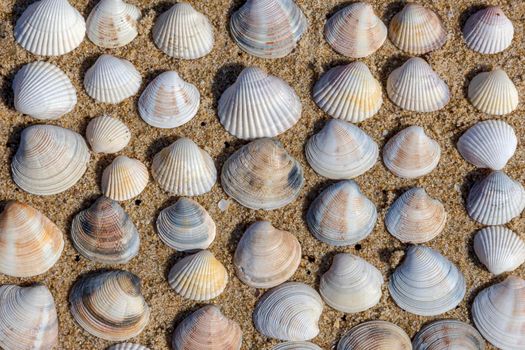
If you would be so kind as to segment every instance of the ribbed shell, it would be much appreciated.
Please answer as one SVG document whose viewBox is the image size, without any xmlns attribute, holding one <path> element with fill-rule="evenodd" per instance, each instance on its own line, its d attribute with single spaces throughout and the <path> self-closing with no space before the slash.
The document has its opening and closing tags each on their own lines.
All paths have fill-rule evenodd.
<svg viewBox="0 0 525 350">
<path fill-rule="evenodd" d="M 304 341 L 298 341 L 296 342 L 292 341 L 290 342 L 285 342 L 274 345 L 271 349 L 272 350 L 322 350 L 320 347 L 312 343 Z"/>
<path fill-rule="evenodd" d="M 102 176 L 102 181 L 101 185 L 103 194 L 108 197 L 114 200 L 121 201 L 127 200 L 139 195 L 144 190 L 148 183 L 149 179 L 149 175 L 148 170 L 144 164 L 135 159 L 124 156 L 119 156 L 114 159 L 112 163 L 104 169 Z"/>
<path fill-rule="evenodd" d="M 482 72 L 475 76 L 470 83 L 468 89 L 468 97 L 473 106 L 485 113 L 493 115 L 504 115 L 510 113 L 516 109 L 519 103 L 519 98 L 517 89 L 504 70 L 498 68 L 488 72 Z"/>
<path fill-rule="evenodd" d="M 131 139 L 131 133 L 128 127 L 124 123 L 117 119 L 105 115 L 99 117 L 93 118 L 89 123 L 86 130 L 86 138 L 92 149 L 95 153 L 107 153 L 109 154 L 118 152 L 125 148 Z"/>
<path fill-rule="evenodd" d="M 478 232 L 474 238 L 474 249 L 478 258 L 487 268 L 490 272 L 496 275 L 506 272 L 511 272 L 525 262 L 525 242 L 516 234 L 512 231 L 502 226 L 492 226 L 483 229 Z"/>
<path fill-rule="evenodd" d="M 128 343 L 122 343 L 111 346 L 106 350 L 150 350 L 150 349 L 144 346 L 138 344 Z"/>
<path fill-rule="evenodd" d="M 410 339 L 403 329 L 392 323 L 380 320 L 375 320 L 362 323 L 352 328 L 342 337 L 337 346 L 337 350 L 412 350 L 411 342 Z"/>
<path fill-rule="evenodd" d="M 467 21 L 463 30 L 463 36 L 466 43 L 472 50 L 485 54 L 493 54 L 503 51 L 511 45 L 514 33 L 514 28 L 512 23 L 498 6 L 493 6 L 481 10 L 472 15 Z"/>
<path fill-rule="evenodd" d="M 447 319 L 432 322 L 424 326 L 414 337 L 412 344 L 413 350 L 451 350 L 455 349 L 462 350 L 485 350 L 485 341 L 474 327 L 466 323 L 456 320 Z"/>
</svg>

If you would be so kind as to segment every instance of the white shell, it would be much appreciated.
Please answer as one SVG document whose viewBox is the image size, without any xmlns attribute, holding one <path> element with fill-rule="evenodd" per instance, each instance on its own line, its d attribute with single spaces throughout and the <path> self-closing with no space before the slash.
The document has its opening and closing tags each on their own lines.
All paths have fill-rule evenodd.
<svg viewBox="0 0 525 350">
<path fill-rule="evenodd" d="M 117 119 L 105 115 L 99 117 L 93 118 L 89 123 L 86 130 L 86 138 L 92 149 L 95 153 L 107 153 L 109 154 L 118 152 L 125 148 L 131 139 L 131 133 L 128 127 L 124 123 Z"/>
<path fill-rule="evenodd" d="M 403 329 L 392 323 L 380 320 L 374 320 L 359 324 L 351 329 L 342 337 L 337 346 L 337 350 L 412 350 L 410 339 Z"/>
<path fill-rule="evenodd" d="M 457 320 L 446 319 L 432 322 L 424 326 L 414 337 L 412 344 L 414 350 L 485 350 L 485 341 L 475 328 L 468 324 Z"/>
<path fill-rule="evenodd" d="M 473 50 L 485 54 L 492 54 L 500 52 L 504 50 L 510 46 L 514 35 L 514 28 L 512 23 L 498 6 L 492 6 L 481 10 L 472 15 L 467 21 L 463 30 L 463 36 L 467 45 Z"/>
<path fill-rule="evenodd" d="M 517 268 L 525 262 L 525 242 L 516 234 L 512 231 L 502 226 L 492 226 L 483 229 L 478 232 L 474 238 L 474 250 L 478 258 L 487 268 L 490 272 L 496 275 L 506 272 L 511 272 Z"/>
<path fill-rule="evenodd" d="M 114 159 L 110 165 L 105 168 L 103 172 L 101 185 L 103 194 L 108 197 L 114 200 L 119 201 L 127 200 L 139 195 L 144 190 L 148 183 L 149 179 L 149 174 L 145 165 L 138 160 L 124 156 L 119 156 Z"/>
<path fill-rule="evenodd" d="M 128 343 L 122 343 L 111 346 L 106 350 L 150 350 L 150 349 L 144 346 L 138 344 Z"/>
<path fill-rule="evenodd" d="M 312 343 L 304 341 L 298 341 L 296 342 L 292 341 L 290 342 L 285 342 L 277 344 L 272 347 L 271 350 L 323 350 L 320 347 Z"/>
<path fill-rule="evenodd" d="M 473 106 L 485 113 L 493 115 L 502 115 L 510 113 L 516 109 L 519 103 L 519 98 L 517 89 L 504 70 L 500 69 L 495 69 L 489 72 L 482 72 L 475 76 L 470 83 L 468 89 L 468 97 Z"/>
</svg>

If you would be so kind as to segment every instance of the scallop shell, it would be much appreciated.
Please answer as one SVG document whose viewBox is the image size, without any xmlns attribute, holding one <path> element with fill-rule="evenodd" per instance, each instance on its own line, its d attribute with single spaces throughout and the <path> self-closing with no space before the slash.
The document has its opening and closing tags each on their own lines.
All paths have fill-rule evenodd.
<svg viewBox="0 0 525 350">
<path fill-rule="evenodd" d="M 121 270 L 113 270 L 89 275 L 76 282 L 73 287 L 69 297 L 72 316 L 81 327 L 94 336 L 111 341 L 122 341 L 136 336 L 142 332 L 149 320 L 150 310 L 141 293 L 140 278 L 129 272 Z"/>
<path fill-rule="evenodd" d="M 118 152 L 125 148 L 131 139 L 131 133 L 128 127 L 124 123 L 117 119 L 105 115 L 99 117 L 93 118 L 89 123 L 86 130 L 86 138 L 90 145 L 92 150 L 96 153 L 107 153 L 109 154 Z"/>
<path fill-rule="evenodd" d="M 412 347 L 410 339 L 403 329 L 392 323 L 380 320 L 375 320 L 362 323 L 352 328 L 342 337 L 337 346 L 337 350 L 411 350 Z"/>
<path fill-rule="evenodd" d="M 203 14 L 195 10 L 189 3 L 181 2 L 174 5 L 167 11 L 161 14 L 154 25 L 152 35 L 155 45 L 166 54 L 171 57 L 185 59 L 195 59 L 203 57 L 212 51 L 214 43 L 213 27 L 207 17 Z"/>
<path fill-rule="evenodd" d="M 379 49 L 385 41 L 387 36 L 387 29 L 383 22 L 375 15 L 372 5 L 362 2 L 358 2 L 345 7 L 333 15 L 326 23 L 324 30 L 324 35 L 327 41 L 334 50 L 345 56 L 353 58 L 362 58 L 370 55 Z"/>
<path fill-rule="evenodd" d="M 81 135 L 71 130 L 56 126 L 48 125 L 34 125 L 26 128 L 22 131 L 20 143 L 16 153 L 12 160 L 11 167 L 13 180 L 20 188 L 29 193 L 37 195 L 53 195 L 64 191 L 73 186 L 83 175 L 86 170 L 90 155 L 86 143 Z"/>
<path fill-rule="evenodd" d="M 435 316 L 455 308 L 462 300 L 466 291 L 466 285 L 463 275 L 453 263 L 433 249 L 422 246 L 409 246 L 404 261 L 396 269 L 392 275 L 388 285 L 391 296 L 399 307 L 413 314 L 424 316 Z"/>
<path fill-rule="evenodd" d="M 16 23 L 14 30 L 14 36 L 16 41 L 25 49 L 36 55 L 55 56 L 62 55 L 71 51 L 78 47 L 84 39 L 86 29 L 86 25 L 83 16 L 66 0 L 42 0 L 35 2 L 28 6 Z"/>
<path fill-rule="evenodd" d="M 264 336 L 287 341 L 302 341 L 309 340 L 317 336 L 319 332 L 318 322 L 323 310 L 323 303 L 321 298 L 317 292 L 312 288 L 305 284 L 297 282 L 286 282 L 266 292 L 258 301 L 253 314 L 253 321 L 256 328 Z"/>
<path fill-rule="evenodd" d="M 149 125 L 160 128 L 174 128 L 182 125 L 188 122 L 197 114 L 200 103 L 200 94 L 197 88 L 193 85 L 185 81 L 174 71 L 167 71 L 157 76 L 146 88 L 139 98 L 138 107 L 139 113 L 142 119 Z"/>
<path fill-rule="evenodd" d="M 95 64 L 86 71 L 84 79 L 84 86 L 88 95 L 99 102 L 117 104 L 129 97 L 136 94 L 140 88 L 142 79 L 140 74 L 133 65 L 132 63 L 126 60 L 109 55 L 103 54 L 96 60 Z"/>
<path fill-rule="evenodd" d="M 392 102 L 401 108 L 406 110 L 420 112 L 433 112 L 441 109 L 450 101 L 450 94 L 448 86 L 438 75 L 424 59 L 416 57 L 408 59 L 401 67 L 394 70 L 389 76 L 387 82 L 387 93 Z"/>
<path fill-rule="evenodd" d="M 171 287 L 180 295 L 185 298 L 198 301 L 209 300 L 219 296 L 224 290 L 228 282 L 228 275 L 227 271 L 220 261 L 219 262 L 209 250 L 202 250 L 197 253 L 185 257 L 176 263 L 169 272 L 168 281 Z"/>
<path fill-rule="evenodd" d="M 301 247 L 299 242 L 295 236 L 289 232 L 276 229 L 269 221 L 258 221 L 251 225 L 246 231 L 239 242 L 234 257 L 234 263 L 237 275 L 240 280 L 251 287 L 258 288 L 272 288 L 286 281 L 291 278 L 299 266 L 301 259 Z"/>
<path fill-rule="evenodd" d="M 485 350 L 485 342 L 477 330 L 468 324 L 460 321 L 447 319 L 448 320 L 440 320 L 432 322 L 423 327 L 416 335 L 413 340 L 412 345 L 414 350 L 447 350 L 451 349 L 472 350 Z"/>
<path fill-rule="evenodd" d="M 323 350 L 320 347 L 312 343 L 304 341 L 300 341 L 296 342 L 292 341 L 293 342 L 285 342 L 275 345 L 270 349 L 273 350 Z"/>
<path fill-rule="evenodd" d="M 187 138 L 179 138 L 178 140 L 162 150 L 154 156 L 151 170 L 154 178 L 164 190 L 176 195 L 185 196 L 197 196 L 209 192 L 214 185 L 217 179 L 217 171 L 213 160 L 210 155 L 191 140 Z"/>
<path fill-rule="evenodd" d="M 503 51 L 511 45 L 514 33 L 514 28 L 512 23 L 504 14 L 500 7 L 492 6 L 481 10 L 472 15 L 467 21 L 463 30 L 463 36 L 466 43 L 472 50 L 485 54 L 493 54 Z"/>
<path fill-rule="evenodd" d="M 221 185 L 226 193 L 242 205 L 251 209 L 261 209 L 270 210 L 283 207 L 292 202 L 297 198 L 304 183 L 303 171 L 299 162 L 290 156 L 278 140 L 265 138 L 253 141 L 242 147 L 227 159 L 222 168 L 221 179 Z"/>
<path fill-rule="evenodd" d="M 364 239 L 372 232 L 377 220 L 377 211 L 375 206 L 361 191 L 358 185 L 353 180 L 344 180 L 336 183 L 323 190 L 319 196 L 313 201 L 308 210 L 306 220 L 310 231 L 315 237 L 321 241 L 334 246 L 342 246 L 354 244 Z"/>
<path fill-rule="evenodd" d="M 356 61 L 349 64 L 335 67 L 326 72 L 315 85 L 313 91 L 313 98 L 316 103 L 321 109 L 332 117 L 355 123 L 363 121 L 375 115 L 380 109 L 383 102 L 381 84 L 374 77 L 366 65 L 360 61 Z"/>
<path fill-rule="evenodd" d="M 118 201 L 122 201 L 127 200 L 139 195 L 144 190 L 148 183 L 149 179 L 149 174 L 145 165 L 138 160 L 124 156 L 118 156 L 113 160 L 111 164 L 104 169 L 102 176 L 102 191 L 105 196 Z"/>
<path fill-rule="evenodd" d="M 46 286 L 39 284 L 26 287 L 21 287 L 14 285 L 6 285 L 0 286 L 0 330 L 0 347 L 7 350 L 19 350 L 32 349 L 51 350 L 58 342 L 58 325 L 57 314 L 54 300 L 52 295 Z"/>
<path fill-rule="evenodd" d="M 474 249 L 478 258 L 487 268 L 490 272 L 496 275 L 506 272 L 511 272 L 517 268 L 525 262 L 525 242 L 516 234 L 512 231 L 502 226 L 493 226 L 482 229 L 478 232 L 474 238 Z"/>
<path fill-rule="evenodd" d="M 111 346 L 106 350 L 150 350 L 150 349 L 144 346 L 138 344 L 128 343 L 122 343 Z"/>
<path fill-rule="evenodd" d="M 172 346 L 173 350 L 206 350 L 210 349 L 233 350 L 240 350 L 242 343 L 242 332 L 240 327 L 237 322 L 229 319 L 221 313 L 220 309 L 212 305 L 206 305 L 191 314 L 182 321 L 176 328 L 173 334 L 172 341 Z"/>
<path fill-rule="evenodd" d="M 468 97 L 473 106 L 482 112 L 493 115 L 504 115 L 510 113 L 516 109 L 519 102 L 519 98 L 517 89 L 504 70 L 500 69 L 495 69 L 489 72 L 482 72 L 475 76 L 470 83 L 468 89 Z"/>
</svg>

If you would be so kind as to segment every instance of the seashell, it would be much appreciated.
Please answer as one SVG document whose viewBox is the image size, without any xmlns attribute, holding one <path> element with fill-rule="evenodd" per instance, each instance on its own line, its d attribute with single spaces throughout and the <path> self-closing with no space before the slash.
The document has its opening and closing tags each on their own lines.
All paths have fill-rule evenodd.
<svg viewBox="0 0 525 350">
<path fill-rule="evenodd" d="M 272 350 L 322 350 L 320 347 L 312 343 L 304 341 L 298 341 L 296 342 L 292 341 L 290 342 L 285 342 L 274 345 L 271 349 Z"/>
<path fill-rule="evenodd" d="M 129 272 L 121 270 L 115 270 L 86 276 L 75 283 L 69 297 L 72 316 L 81 327 L 94 336 L 111 341 L 122 341 L 136 336 L 142 332 L 149 320 L 150 310 L 141 293 L 140 278 Z"/>
<path fill-rule="evenodd" d="M 228 275 L 227 271 L 220 261 L 219 262 L 209 250 L 202 250 L 197 253 L 185 257 L 176 263 L 169 272 L 168 281 L 171 287 L 180 295 L 185 298 L 198 301 L 209 300 L 219 296 L 224 290 L 228 282 Z"/>
<path fill-rule="evenodd" d="M 144 346 L 138 344 L 128 343 L 121 343 L 112 346 L 106 350 L 150 350 L 150 349 Z"/>
<path fill-rule="evenodd" d="M 499 170 L 503 169 L 510 158 L 514 155 L 517 145 L 517 138 L 513 128 L 508 124 L 500 120 L 488 120 L 477 123 L 466 131 L 459 139 L 457 146 L 459 151 L 465 160 L 480 168 L 489 168 L 493 170 Z"/>
<path fill-rule="evenodd" d="M 12 160 L 11 167 L 13 180 L 20 188 L 29 193 L 37 195 L 52 195 L 65 191 L 74 185 L 83 175 L 86 170 L 90 155 L 86 143 L 80 134 L 65 128 L 49 125 L 34 125 L 26 128 L 22 131 L 20 143 L 16 153 Z"/>
<path fill-rule="evenodd" d="M 372 138 L 358 127 L 346 122 L 340 120 L 332 119 L 328 121 L 320 132 L 312 136 L 308 141 L 305 149 L 306 157 L 308 162 L 315 172 L 322 176 L 332 179 L 347 179 L 354 178 L 363 174 L 374 166 L 377 161 L 379 152 L 378 146 Z"/>
<path fill-rule="evenodd" d="M 152 167 L 152 174 L 154 178 L 164 190 L 179 196 L 197 196 L 209 192 L 214 185 L 217 179 L 217 173 L 214 162 L 210 155 L 191 140 L 187 138 L 179 138 L 179 139 L 163 149 L 154 156 Z"/>
<path fill-rule="evenodd" d="M 240 240 L 236 249 L 234 259 L 234 263 L 237 275 L 240 280 L 249 286 L 256 288 L 272 288 L 286 281 L 293 276 L 299 265 L 301 260 L 301 247 L 299 242 L 294 235 L 286 231 L 279 230 L 272 226 L 270 222 L 266 221 L 258 221 L 251 225 L 246 231 Z"/>
<path fill-rule="evenodd" d="M 456 320 L 446 319 L 448 320 L 440 320 L 432 322 L 423 327 L 416 335 L 413 340 L 412 345 L 414 350 L 446 350 L 450 349 L 473 350 L 485 350 L 485 342 L 477 330 L 473 327 L 466 323 Z"/>
<path fill-rule="evenodd" d="M 481 10 L 469 17 L 463 30 L 463 36 L 467 46 L 473 50 L 483 54 L 493 54 L 503 51 L 511 45 L 514 33 L 514 28 L 512 23 L 505 15 L 499 6 L 493 6 Z"/>
<path fill-rule="evenodd" d="M 336 183 L 323 190 L 310 206 L 307 213 L 306 220 L 310 231 L 315 237 L 321 241 L 334 246 L 342 246 L 354 244 L 364 239 L 372 232 L 377 220 L 377 211 L 375 206 L 361 191 L 358 185 L 353 180 L 344 180 Z"/>
<path fill-rule="evenodd" d="M 441 109 L 450 101 L 450 94 L 448 86 L 438 75 L 424 59 L 417 57 L 413 57 L 408 60 L 400 67 L 394 70 L 389 76 L 387 80 L 387 93 L 392 102 L 401 108 L 406 110 L 420 112 L 433 112 Z"/>
<path fill-rule="evenodd" d="M 337 346 L 337 350 L 411 350 L 412 347 L 410 339 L 403 329 L 392 323 L 380 320 L 374 320 L 359 324 L 351 329 L 342 337 Z"/>
<path fill-rule="evenodd" d="M 489 175 L 475 183 L 470 190 L 467 198 L 466 207 L 469 216 L 474 220 L 485 225 L 501 225 L 506 223 L 519 216 L 525 207 L 525 191 L 522 185 L 509 177 L 504 173 L 500 171 L 492 171 Z"/>
<path fill-rule="evenodd" d="M 392 205 L 388 211 L 385 218 L 385 225 L 388 231 L 396 238 L 405 243 L 423 243 L 431 240 L 441 233 L 445 226 L 447 218 L 447 214 L 443 205 L 440 201 L 429 196 L 423 188 L 415 187 L 403 193 Z"/>
<path fill-rule="evenodd" d="M 87 28 L 87 36 L 95 45 L 106 48 L 116 48 L 124 46 L 131 42 L 138 34 L 137 27 L 137 22 L 141 17 L 141 13 L 140 9 L 133 5 L 127 3 L 121 0 L 100 0 L 88 16 L 86 24 Z"/>
<path fill-rule="evenodd" d="M 357 313 L 368 309 L 374 306 L 380 301 L 382 293 L 381 288 L 384 281 L 381 273 L 377 268 L 370 264 L 365 260 L 351 254 L 340 253 L 334 256 L 332 264 L 329 270 L 322 275 L 320 281 L 319 291 L 324 301 L 336 310 L 347 313 Z"/>
<path fill-rule="evenodd" d="M 253 314 L 253 321 L 256 329 L 262 334 L 267 337 L 281 340 L 294 341 L 302 341 L 309 340 L 317 336 L 319 332 L 318 321 L 322 313 L 323 307 L 323 303 L 321 298 L 315 290 L 306 284 L 297 282 L 286 282 L 266 292 L 258 301 Z"/>
<path fill-rule="evenodd" d="M 396 269 L 392 275 L 388 286 L 391 296 L 399 307 L 413 314 L 424 316 L 435 316 L 453 309 L 462 301 L 466 291 L 465 281 L 463 275 L 453 263 L 433 249 L 423 246 L 409 246 L 404 261 Z"/>
<path fill-rule="evenodd" d="M 83 16 L 66 0 L 42 0 L 35 2 L 28 6 L 16 23 L 14 30 L 14 36 L 16 41 L 26 50 L 36 55 L 53 56 L 62 55 L 71 51 L 78 47 L 84 39 L 86 29 L 86 25 Z"/>
<path fill-rule="evenodd" d="M 88 95 L 98 102 L 117 104 L 129 97 L 136 94 L 140 87 L 142 78 L 140 74 L 133 65 L 132 63 L 126 60 L 109 55 L 103 54 L 96 60 L 95 64 L 86 71 L 84 79 L 84 87 Z"/>
<path fill-rule="evenodd" d="M 138 231 L 128 215 L 118 203 L 106 197 L 101 196 L 87 209 L 77 214 L 73 220 L 71 228 L 71 237 L 76 250 L 82 255 L 88 259 L 97 262 L 109 264 L 121 264 L 126 263 L 138 254 L 140 239 Z"/>
<path fill-rule="evenodd" d="M 41 284 L 37 284 L 27 287 L 22 287 L 14 285 L 6 285 L 0 286 L 0 325 L 0 347 L 4 349 L 15 350 L 36 349 L 49 350 L 55 347 L 58 342 L 58 325 L 57 314 L 54 299 L 47 287 Z"/>
<path fill-rule="evenodd" d="M 421 5 L 413 3 L 407 3 L 404 8 L 393 17 L 389 26 L 389 38 L 396 47 L 413 55 L 421 55 L 441 48 L 445 43 L 447 39 L 447 33 L 441 20 L 437 14 L 431 10 Z"/>
<path fill-rule="evenodd" d="M 299 162 L 288 154 L 279 140 L 265 138 L 253 141 L 242 147 L 227 159 L 222 168 L 221 179 L 221 185 L 226 193 L 246 208 L 270 210 L 283 207 L 292 202 L 297 198 L 304 183 L 304 177 L 302 168 Z"/>
<path fill-rule="evenodd" d="M 197 88 L 193 85 L 185 81 L 174 71 L 167 71 L 157 76 L 146 88 L 139 99 L 138 106 L 139 113 L 142 119 L 149 125 L 160 128 L 174 128 L 182 125 L 190 121 L 197 113 L 200 103 L 200 94 Z"/>
<path fill-rule="evenodd" d="M 525 334 L 523 330 L 525 326 L 525 281 L 512 275 L 502 282 L 491 286 L 481 291 L 475 298 L 472 307 L 472 318 L 476 327 L 483 336 L 486 339 L 493 345 L 499 348 L 507 350 L 522 350 L 525 343 Z"/>
<path fill-rule="evenodd" d="M 138 160 L 124 156 L 118 156 L 113 160 L 111 164 L 104 169 L 102 176 L 102 181 L 101 185 L 103 194 L 108 197 L 114 200 L 121 201 L 127 200 L 139 195 L 145 188 L 149 180 L 149 174 L 145 165 Z"/>
<path fill-rule="evenodd" d="M 313 98 L 317 105 L 325 112 L 333 117 L 354 123 L 361 122 L 375 115 L 379 110 L 383 102 L 381 84 L 374 77 L 366 65 L 358 60 L 347 65 L 337 66 L 325 73 L 315 85 L 313 91 Z"/>
<path fill-rule="evenodd" d="M 502 115 L 510 113 L 516 109 L 519 102 L 519 98 L 517 89 L 504 70 L 500 69 L 495 69 L 489 72 L 482 72 L 475 76 L 470 83 L 468 89 L 468 97 L 473 106 L 482 112 L 493 115 Z"/>
<path fill-rule="evenodd" d="M 191 314 L 182 321 L 176 328 L 173 334 L 172 341 L 172 346 L 173 350 L 205 350 L 210 349 L 233 350 L 240 350 L 242 343 L 242 332 L 239 324 L 223 315 L 218 307 L 211 305 L 206 305 Z"/>
<path fill-rule="evenodd" d="M 371 5 L 363 2 L 358 2 L 345 7 L 333 15 L 326 23 L 324 30 L 324 35 L 327 41 L 332 48 L 339 53 L 345 56 L 353 58 L 362 58 L 370 55 L 379 49 L 385 41 L 387 36 L 387 29 L 383 22 L 377 17 Z"/>
<path fill-rule="evenodd" d="M 215 223 L 208 213 L 205 208 L 195 201 L 187 198 L 179 198 L 176 203 L 162 210 L 157 218 L 156 225 L 159 236 L 164 243 L 170 247 L 179 251 L 190 251 L 208 248 L 215 238 L 216 232 L 216 227 Z"/>
<path fill-rule="evenodd" d="M 293 0 L 247 0 L 243 6 L 233 14 L 230 20 L 230 28 L 232 36 L 234 40 L 242 50 L 252 55 L 263 58 L 280 58 L 285 56 L 292 52 L 301 37 L 307 29 L 308 23 L 306 18 L 301 10 Z"/>
<path fill-rule="evenodd" d="M 91 119 L 87 127 L 86 134 L 86 138 L 92 149 L 95 153 L 107 153 L 109 154 L 118 152 L 125 148 L 131 139 L 131 133 L 128 127 L 124 123 L 119 120 L 106 115 L 105 115 Z"/>
<path fill-rule="evenodd" d="M 197 59 L 205 56 L 212 51 L 214 43 L 213 27 L 207 17 L 203 14 L 195 10 L 189 3 L 181 2 L 174 5 L 167 11 L 160 15 L 153 28 L 152 36 L 155 44 L 158 48 L 170 57 L 185 59 Z"/>
<path fill-rule="evenodd" d="M 264 71 L 255 67 L 247 67 L 241 72 L 235 83 L 228 88 L 221 96 L 218 103 L 218 114 L 221 123 L 230 134 L 242 139 L 251 139 L 265 137 L 274 137 L 284 132 L 296 124 L 300 117 L 302 108 L 301 101 L 294 91 L 286 82 L 279 78 L 268 74 Z"/>
<path fill-rule="evenodd" d="M 25 65 L 17 72 L 13 80 L 14 102 L 15 109 L 19 112 L 41 120 L 58 119 L 63 115 L 73 110 L 77 102 L 76 91 L 69 78 L 61 69 L 54 65 L 43 61 L 37 61 Z"/>
</svg>

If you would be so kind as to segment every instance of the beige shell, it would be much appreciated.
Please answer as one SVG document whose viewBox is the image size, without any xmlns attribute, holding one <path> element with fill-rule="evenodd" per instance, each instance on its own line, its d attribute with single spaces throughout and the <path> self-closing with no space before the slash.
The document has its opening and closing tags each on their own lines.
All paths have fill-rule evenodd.
<svg viewBox="0 0 525 350">
<path fill-rule="evenodd" d="M 504 115 L 510 113 L 516 109 L 519 103 L 519 98 L 517 89 L 504 70 L 498 68 L 488 72 L 482 72 L 475 76 L 470 83 L 468 89 L 468 97 L 473 106 L 482 112 L 493 115 Z"/>
<path fill-rule="evenodd" d="M 86 130 L 86 138 L 92 149 L 95 153 L 116 153 L 126 147 L 131 138 L 131 133 L 128 127 L 124 123 L 117 119 L 105 115 L 99 117 L 93 118 L 89 123 Z"/>
<path fill-rule="evenodd" d="M 489 6 L 473 14 L 468 19 L 463 30 L 463 36 L 466 43 L 472 50 L 485 54 L 494 54 L 503 51 L 511 45 L 514 34 L 514 27 L 512 23 L 499 6 Z"/>
<path fill-rule="evenodd" d="M 102 191 L 104 195 L 112 199 L 119 201 L 127 200 L 139 195 L 144 190 L 148 183 L 149 179 L 149 174 L 145 165 L 138 160 L 124 156 L 117 156 L 109 166 L 104 169 L 102 176 Z"/>
<path fill-rule="evenodd" d="M 322 348 L 312 343 L 304 341 L 291 341 L 289 342 L 285 342 L 275 345 L 270 349 L 273 350 L 322 350 Z"/>
<path fill-rule="evenodd" d="M 111 346 L 106 350 L 150 350 L 150 349 L 144 346 L 138 344 L 128 343 L 122 343 Z"/>
<path fill-rule="evenodd" d="M 337 346 L 337 350 L 412 350 L 412 347 L 410 339 L 403 329 L 392 323 L 380 320 L 375 320 L 362 323 L 352 328 L 342 337 Z"/>
<path fill-rule="evenodd" d="M 451 350 L 455 349 L 460 350 L 485 350 L 485 341 L 476 329 L 470 325 L 458 320 L 446 319 L 432 322 L 424 326 L 415 336 L 412 343 L 414 350 Z"/>
</svg>

